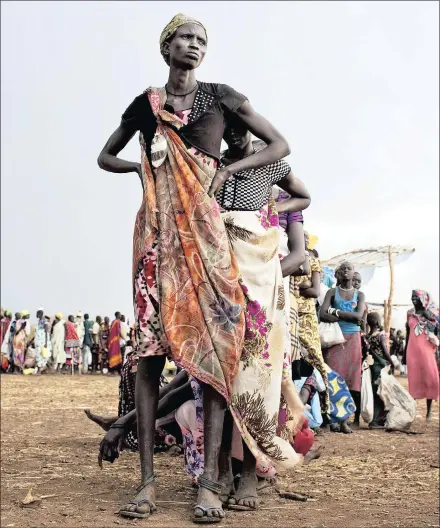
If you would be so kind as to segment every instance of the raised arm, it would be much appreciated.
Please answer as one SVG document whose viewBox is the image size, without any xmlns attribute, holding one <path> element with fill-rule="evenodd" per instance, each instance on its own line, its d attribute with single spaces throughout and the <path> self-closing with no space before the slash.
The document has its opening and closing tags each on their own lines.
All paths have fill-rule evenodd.
<svg viewBox="0 0 440 528">
<path fill-rule="evenodd" d="M 118 173 L 123 173 L 136 172 L 141 178 L 141 167 L 140 163 L 132 162 L 121 159 L 117 157 L 118 155 L 125 147 L 132 138 L 136 132 L 127 127 L 122 122 L 107 141 L 98 157 L 98 164 L 100 168 L 109 172 Z"/>
<path fill-rule="evenodd" d="M 289 194 L 291 198 L 278 202 L 277 207 L 278 212 L 295 212 L 302 211 L 308 208 L 311 202 L 311 197 L 306 187 L 302 181 L 291 172 L 289 174 L 277 183 L 277 185 Z"/>
</svg>

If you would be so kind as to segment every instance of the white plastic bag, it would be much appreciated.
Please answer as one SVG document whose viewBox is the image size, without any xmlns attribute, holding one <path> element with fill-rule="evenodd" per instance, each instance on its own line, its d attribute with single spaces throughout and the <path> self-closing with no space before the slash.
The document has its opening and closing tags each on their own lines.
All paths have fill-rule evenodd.
<svg viewBox="0 0 440 528">
<path fill-rule="evenodd" d="M 362 371 L 361 394 L 361 415 L 364 421 L 368 424 L 372 422 L 374 415 L 374 396 L 372 386 L 372 381 L 370 368 L 368 362 L 364 361 L 362 365 Z"/>
<path fill-rule="evenodd" d="M 396 355 L 395 356 L 394 354 L 390 356 L 390 358 L 392 362 L 395 369 L 400 371 L 401 367 L 401 363 Z"/>
<path fill-rule="evenodd" d="M 389 374 L 389 365 L 380 372 L 378 395 L 384 403 L 385 408 L 388 412 L 385 426 L 387 430 L 408 430 L 416 417 L 416 402 L 393 375 Z"/>
<path fill-rule="evenodd" d="M 323 349 L 332 347 L 332 346 L 340 344 L 345 343 L 345 340 L 341 329 L 338 323 L 332 323 L 320 322 L 319 327 L 320 338 L 321 342 L 321 346 Z"/>
</svg>

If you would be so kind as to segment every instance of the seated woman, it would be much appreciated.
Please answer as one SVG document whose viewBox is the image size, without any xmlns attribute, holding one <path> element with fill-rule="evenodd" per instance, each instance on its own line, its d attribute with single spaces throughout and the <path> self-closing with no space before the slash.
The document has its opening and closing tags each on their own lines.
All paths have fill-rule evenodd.
<svg viewBox="0 0 440 528">
<path fill-rule="evenodd" d="M 113 463 L 123 448 L 138 451 L 137 425 L 135 403 L 135 385 L 138 357 L 134 352 L 128 356 L 122 368 L 119 389 L 119 403 L 118 416 L 104 417 L 93 414 L 90 410 L 85 410 L 85 414 L 107 432 L 101 443 L 98 458 L 101 466 L 103 460 Z M 167 449 L 173 445 L 182 444 L 182 435 L 176 421 L 176 412 L 187 400 L 195 398 L 186 371 L 181 371 L 170 383 L 166 382 L 165 378 L 161 377 L 161 386 L 159 392 L 159 401 L 155 435 L 155 451 Z"/>
</svg>

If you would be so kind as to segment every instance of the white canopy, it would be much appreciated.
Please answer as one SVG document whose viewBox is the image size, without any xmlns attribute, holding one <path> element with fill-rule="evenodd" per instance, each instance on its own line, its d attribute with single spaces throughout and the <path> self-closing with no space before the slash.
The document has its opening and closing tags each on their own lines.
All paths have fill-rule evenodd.
<svg viewBox="0 0 440 528">
<path fill-rule="evenodd" d="M 343 261 L 349 261 L 353 263 L 357 269 L 371 267 L 383 267 L 389 265 L 389 246 L 382 246 L 364 249 L 354 250 L 331 258 L 323 262 L 324 265 L 334 268 L 338 267 Z M 407 259 L 415 252 L 415 248 L 408 246 L 392 246 L 393 260 L 395 264 L 399 264 Z"/>
</svg>

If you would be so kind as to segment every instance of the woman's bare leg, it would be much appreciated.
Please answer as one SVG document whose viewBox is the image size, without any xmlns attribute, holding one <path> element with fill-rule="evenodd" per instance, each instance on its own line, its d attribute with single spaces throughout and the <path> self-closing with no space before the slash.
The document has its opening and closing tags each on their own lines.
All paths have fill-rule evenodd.
<svg viewBox="0 0 440 528">
<path fill-rule="evenodd" d="M 223 491 L 220 497 L 222 503 L 227 503 L 229 498 L 234 492 L 234 477 L 232 469 L 232 460 L 231 455 L 232 451 L 233 419 L 231 413 L 226 410 L 224 421 L 221 448 L 220 446 L 219 463 L 218 462 L 219 472 L 218 483 L 223 486 Z"/>
<path fill-rule="evenodd" d="M 92 421 L 101 427 L 104 431 L 108 431 L 113 423 L 114 423 L 118 420 L 118 416 L 108 417 L 93 414 L 89 409 L 85 409 L 84 411 L 87 417 Z"/>
<path fill-rule="evenodd" d="M 256 473 L 256 460 L 255 458 L 243 440 L 243 467 L 237 491 L 235 497 L 231 498 L 230 503 L 231 509 L 241 508 L 246 509 L 257 509 L 259 504 L 257 489 L 258 481 Z"/>
<path fill-rule="evenodd" d="M 429 421 L 431 417 L 432 405 L 432 399 L 427 399 L 427 409 L 426 420 Z"/>
<path fill-rule="evenodd" d="M 223 397 L 209 385 L 203 384 L 204 420 L 204 471 L 203 476 L 213 482 L 217 482 L 218 465 L 220 448 L 222 440 L 224 418 L 226 403 Z M 205 512 L 196 506 L 194 513 L 194 517 L 212 517 L 223 518 L 224 514 L 221 501 L 218 494 L 199 485 L 197 504 L 205 508 L 210 508 Z"/>
<path fill-rule="evenodd" d="M 141 486 L 154 475 L 153 462 L 155 431 L 155 425 L 159 394 L 159 388 L 160 376 L 163 370 L 165 363 L 165 356 L 152 356 L 154 357 L 140 358 L 138 362 L 135 393 L 135 399 L 138 430 L 138 439 L 141 469 Z M 143 487 L 142 487 L 135 497 L 133 502 L 147 500 L 154 505 L 155 501 L 155 483 L 154 481 Z M 121 511 L 122 514 L 132 512 L 143 514 L 148 514 L 151 510 L 149 504 L 145 503 L 140 505 L 132 504 L 126 505 Z"/>
</svg>

